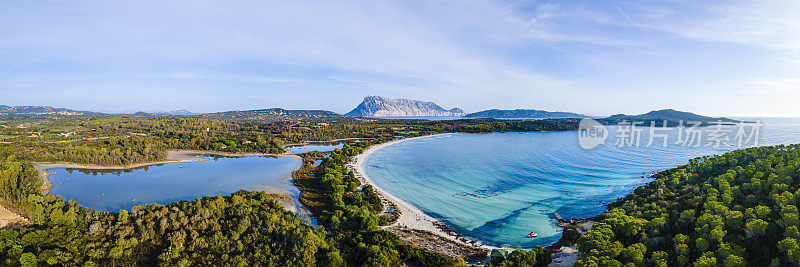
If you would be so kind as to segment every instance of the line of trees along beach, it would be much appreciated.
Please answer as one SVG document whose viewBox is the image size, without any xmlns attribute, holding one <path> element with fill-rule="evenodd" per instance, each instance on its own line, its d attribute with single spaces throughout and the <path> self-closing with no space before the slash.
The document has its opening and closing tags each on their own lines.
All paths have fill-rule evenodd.
<svg viewBox="0 0 800 267">
<path fill-rule="evenodd" d="M 320 166 L 312 167 L 312 161 L 321 156 L 316 153 L 306 153 L 304 166 L 294 174 L 294 181 L 302 191 L 301 200 L 316 216 L 320 224 L 331 233 L 331 237 L 344 253 L 347 263 L 361 263 L 365 266 L 398 266 L 408 263 L 421 266 L 443 266 L 466 265 L 462 262 L 419 248 L 404 244 L 395 234 L 378 228 L 393 220 L 389 214 L 378 216 L 384 208 L 378 195 L 369 184 L 359 188 L 360 183 L 352 171 L 348 171 L 345 166 L 351 159 L 371 144 L 384 141 L 383 139 L 367 142 L 361 142 L 352 147 L 348 146 L 332 151 L 329 156 L 324 158 Z"/>
<path fill-rule="evenodd" d="M 800 145 L 781 146 L 753 148 L 731 152 L 720 156 L 709 156 L 691 160 L 690 164 L 657 174 L 655 181 L 636 189 L 634 193 L 612 204 L 613 209 L 603 215 L 601 221 L 595 224 L 592 230 L 578 240 L 579 248 L 584 258 L 578 262 L 576 266 L 619 266 L 626 265 L 675 266 L 797 266 L 800 262 L 800 234 L 798 222 L 798 214 L 800 162 Z"/>
</svg>

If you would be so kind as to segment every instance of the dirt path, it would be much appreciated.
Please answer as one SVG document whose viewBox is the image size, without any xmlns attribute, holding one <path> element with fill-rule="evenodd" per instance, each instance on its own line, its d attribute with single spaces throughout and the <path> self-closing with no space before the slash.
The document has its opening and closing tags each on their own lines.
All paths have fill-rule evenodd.
<svg viewBox="0 0 800 267">
<path fill-rule="evenodd" d="M 24 218 L 17 214 L 10 211 L 1 205 L 0 206 L 0 229 L 5 229 L 3 228 L 14 226 L 12 225 L 27 224 L 28 220 Z"/>
</svg>

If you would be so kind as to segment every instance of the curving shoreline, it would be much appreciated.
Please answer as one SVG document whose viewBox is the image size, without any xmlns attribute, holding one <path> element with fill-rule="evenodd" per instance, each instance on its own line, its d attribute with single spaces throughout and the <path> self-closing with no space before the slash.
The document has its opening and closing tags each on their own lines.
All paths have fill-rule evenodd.
<svg viewBox="0 0 800 267">
<path fill-rule="evenodd" d="M 197 155 L 215 155 L 233 157 L 264 156 L 286 157 L 289 158 L 302 159 L 301 157 L 293 154 L 275 154 L 248 152 L 240 153 L 235 153 L 200 150 L 166 150 L 166 159 L 161 161 L 140 163 L 125 165 L 104 165 L 82 164 L 66 162 L 36 162 L 32 165 L 38 170 L 40 178 L 42 181 L 42 193 L 45 193 L 54 187 L 47 178 L 54 173 L 48 173 L 47 170 L 52 169 L 68 168 L 106 170 L 126 170 L 148 166 L 172 163 L 184 163 L 210 160 Z"/>
<path fill-rule="evenodd" d="M 360 154 L 356 156 L 352 164 L 358 177 L 366 184 L 370 184 L 379 194 L 393 203 L 400 212 L 398 219 L 393 223 L 382 228 L 387 229 L 397 227 L 425 231 L 429 232 L 437 236 L 457 243 L 465 246 L 483 249 L 494 249 L 498 247 L 487 245 L 475 240 L 467 242 L 464 237 L 450 232 L 444 231 L 440 225 L 446 225 L 441 221 L 432 217 L 413 205 L 398 197 L 393 195 L 374 183 L 370 177 L 365 172 L 362 165 L 367 157 L 374 152 L 391 145 L 405 141 L 428 137 L 447 135 L 452 133 L 446 133 L 399 139 L 371 146 Z"/>
</svg>

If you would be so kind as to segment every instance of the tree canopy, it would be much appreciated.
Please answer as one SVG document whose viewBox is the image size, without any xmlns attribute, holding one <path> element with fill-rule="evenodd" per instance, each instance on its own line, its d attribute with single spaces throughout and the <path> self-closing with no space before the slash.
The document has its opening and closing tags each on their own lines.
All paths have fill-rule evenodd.
<svg viewBox="0 0 800 267">
<path fill-rule="evenodd" d="M 612 209 L 602 216 L 602 220 L 594 225 L 592 230 L 578 240 L 579 248 L 584 258 L 578 262 L 578 266 L 614 265 L 619 266 L 624 264 L 666 266 L 719 266 L 769 265 L 776 266 L 795 266 L 800 264 L 800 256 L 798 214 L 800 159 L 800 145 L 780 145 L 739 150 L 718 156 L 708 156 L 692 159 L 689 164 L 657 174 L 655 180 L 636 189 L 633 193 L 611 205 Z"/>
</svg>

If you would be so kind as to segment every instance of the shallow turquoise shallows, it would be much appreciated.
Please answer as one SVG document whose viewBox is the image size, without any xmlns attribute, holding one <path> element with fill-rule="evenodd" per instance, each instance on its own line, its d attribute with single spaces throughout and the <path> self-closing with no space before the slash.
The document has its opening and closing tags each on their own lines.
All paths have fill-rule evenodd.
<svg viewBox="0 0 800 267">
<path fill-rule="evenodd" d="M 300 159 L 280 157 L 244 157 L 242 158 L 218 158 L 206 161 L 187 163 L 172 163 L 145 167 L 123 171 L 60 169 L 52 169 L 47 171 L 57 173 L 48 177 L 55 188 L 50 191 L 67 199 L 73 199 L 83 206 L 93 210 L 116 212 L 123 209 L 129 210 L 134 206 L 153 203 L 163 204 L 180 200 L 190 200 L 204 196 L 213 196 L 219 194 L 228 194 L 242 189 L 257 190 L 280 193 L 287 193 L 293 197 L 296 205 L 299 192 L 290 180 L 292 172 L 300 167 L 302 163 Z"/>
<path fill-rule="evenodd" d="M 652 180 L 648 177 L 652 172 L 686 164 L 690 158 L 706 155 L 719 154 L 736 149 L 736 147 L 706 147 L 690 148 L 675 145 L 677 131 L 669 136 L 670 145 L 664 149 L 657 138 L 651 147 L 644 147 L 649 140 L 648 131 L 642 133 L 642 147 L 629 147 L 619 148 L 614 145 L 617 129 L 612 128 L 606 144 L 591 150 L 584 150 L 579 146 L 577 132 L 497 133 L 485 134 L 451 134 L 425 137 L 397 143 L 374 152 L 364 162 L 365 171 L 377 185 L 446 223 L 460 234 L 494 245 L 528 248 L 537 245 L 547 245 L 559 240 L 561 229 L 551 213 L 558 212 L 565 218 L 585 218 L 601 214 L 606 208 L 603 202 L 611 202 L 630 193 L 636 187 Z M 800 143 L 800 120 L 773 120 L 761 129 L 760 145 Z M 539 238 L 526 238 L 531 230 L 539 234 Z"/>
</svg>

